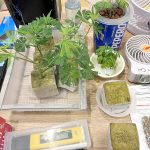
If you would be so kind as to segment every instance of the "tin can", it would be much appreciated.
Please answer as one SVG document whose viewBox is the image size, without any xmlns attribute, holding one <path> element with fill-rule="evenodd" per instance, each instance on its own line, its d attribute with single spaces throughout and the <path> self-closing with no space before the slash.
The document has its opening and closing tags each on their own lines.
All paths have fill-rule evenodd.
<svg viewBox="0 0 150 150">
<path fill-rule="evenodd" d="M 104 17 L 100 17 L 98 20 L 100 26 L 103 28 L 101 33 L 100 33 L 97 37 L 95 33 L 94 35 L 94 42 L 96 50 L 99 46 L 104 46 L 106 45 L 111 47 L 116 50 L 118 50 L 122 41 L 123 36 L 129 21 L 133 16 L 133 8 L 131 4 L 129 2 L 129 6 L 126 10 L 126 11 L 125 15 L 121 18 L 115 19 L 109 19 Z"/>
</svg>

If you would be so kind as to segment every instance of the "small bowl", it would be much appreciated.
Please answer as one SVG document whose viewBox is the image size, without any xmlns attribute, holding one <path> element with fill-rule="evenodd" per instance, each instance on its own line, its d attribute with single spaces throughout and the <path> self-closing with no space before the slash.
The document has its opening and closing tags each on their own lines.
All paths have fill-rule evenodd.
<svg viewBox="0 0 150 150">
<path fill-rule="evenodd" d="M 97 75 L 103 78 L 112 78 L 118 76 L 120 74 L 121 74 L 125 67 L 125 63 L 124 59 L 120 54 L 120 57 L 118 57 L 116 62 L 117 64 L 115 69 L 105 69 L 101 67 L 101 63 L 100 65 L 97 60 L 97 56 L 94 52 L 90 58 L 90 60 L 93 64 L 94 66 L 95 67 L 91 70 L 96 72 L 99 74 Z"/>
</svg>

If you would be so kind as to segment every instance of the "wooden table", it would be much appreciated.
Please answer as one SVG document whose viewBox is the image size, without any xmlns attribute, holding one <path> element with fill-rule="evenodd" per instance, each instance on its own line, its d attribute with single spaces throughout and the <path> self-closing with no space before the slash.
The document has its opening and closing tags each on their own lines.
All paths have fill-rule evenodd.
<svg viewBox="0 0 150 150">
<path fill-rule="evenodd" d="M 68 112 L 20 112 L 4 111 L 0 111 L 0 116 L 5 118 L 9 124 L 10 123 L 14 128 L 14 130 L 21 130 L 31 128 L 41 127 L 45 127 L 55 123 L 59 123 L 71 121 L 81 119 L 87 119 L 89 123 L 89 127 L 92 141 L 92 148 L 89 150 L 107 150 L 107 131 L 110 123 L 112 122 L 119 123 L 123 122 L 123 123 L 127 122 L 131 122 L 130 118 L 129 116 L 124 118 L 114 118 L 109 116 L 100 110 L 97 105 L 96 100 L 96 92 L 97 88 L 101 83 L 105 81 L 104 79 L 97 77 L 93 80 L 87 82 L 87 93 L 88 105 L 88 109 L 84 111 Z M 121 49 L 122 53 L 124 50 L 124 45 L 128 38 L 132 36 L 130 33 L 126 32 L 120 49 Z M 125 79 L 126 77 L 127 71 L 127 67 L 125 71 L 116 79 Z M 10 14 L 7 12 L 0 12 L 0 22 L 3 17 L 4 16 Z M 89 35 L 88 40 L 91 39 L 91 35 Z M 90 49 L 92 49 L 92 46 L 89 46 Z"/>
</svg>

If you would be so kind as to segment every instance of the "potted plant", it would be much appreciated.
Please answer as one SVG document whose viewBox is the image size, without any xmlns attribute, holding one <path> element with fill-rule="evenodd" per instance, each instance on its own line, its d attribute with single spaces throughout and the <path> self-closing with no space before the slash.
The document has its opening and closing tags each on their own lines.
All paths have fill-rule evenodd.
<svg viewBox="0 0 150 150">
<path fill-rule="evenodd" d="M 31 79 L 33 91 L 35 92 L 40 99 L 43 99 L 49 97 L 54 96 L 58 94 L 58 91 L 55 79 L 55 73 L 54 75 L 55 69 L 54 64 L 51 64 L 50 58 L 52 54 L 53 56 L 54 43 L 52 35 L 52 31 L 53 27 L 57 28 L 61 28 L 61 24 L 57 21 L 56 20 L 51 18 L 49 13 L 49 15 L 48 16 L 44 16 L 35 20 L 27 25 L 23 26 L 19 29 L 17 31 L 16 38 L 8 36 L 11 38 L 14 44 L 15 54 L 10 51 L 6 48 L 10 46 L 8 45 L 3 46 L 5 47 L 1 47 L 1 59 L 8 59 L 12 57 L 17 58 L 15 59 L 20 59 L 33 63 L 33 70 L 31 74 Z M 27 49 L 31 47 L 31 46 L 35 48 L 33 59 L 26 56 L 23 52 L 27 51 Z M 52 91 L 50 92 L 47 91 Z"/>
<path fill-rule="evenodd" d="M 98 34 L 100 31 L 97 20 L 99 16 L 94 12 L 95 8 L 91 11 L 87 11 L 90 16 L 84 16 L 83 18 L 84 13 L 79 13 L 77 17 L 81 23 L 77 24 L 67 19 L 63 24 L 56 20 L 50 17 L 50 15 L 38 18 L 32 22 L 27 25 L 23 26 L 17 31 L 17 35 L 15 38 L 10 37 L 14 43 L 15 53 L 13 53 L 7 49 L 10 45 L 5 45 L 0 48 L 1 55 L 0 56 L 0 61 L 13 57 L 17 59 L 21 59 L 33 63 L 33 70 L 31 74 L 31 78 L 33 90 L 34 90 L 39 98 L 42 99 L 59 94 L 58 93 L 57 85 L 60 83 L 63 85 L 72 86 L 77 86 L 80 80 L 85 79 L 85 80 L 93 78 L 93 72 L 91 71 L 92 67 L 93 67 L 88 54 L 88 49 L 84 40 L 89 31 L 89 30 L 85 33 L 85 35 L 81 36 L 79 31 L 81 24 L 85 21 L 84 17 L 88 18 L 88 22 L 86 19 L 86 23 L 89 24 L 90 28 L 93 26 L 96 30 L 94 31 Z M 22 52 L 28 51 L 26 50 L 31 47 L 35 47 L 35 51 L 32 59 L 27 56 Z M 53 38 L 53 30 L 56 29 L 59 31 L 61 38 L 58 42 L 54 43 Z M 55 78 L 57 79 L 57 84 L 55 79 Z"/>
<path fill-rule="evenodd" d="M 101 1 L 94 4 L 94 5 L 100 15 L 100 18 L 98 19 L 99 25 L 103 28 L 101 33 L 97 36 L 96 33 L 94 37 L 95 48 L 98 48 L 99 46 L 103 46 L 107 45 L 117 50 L 120 46 L 125 31 L 128 23 L 133 14 L 133 9 L 131 5 L 125 0 L 103 0 Z"/>
<path fill-rule="evenodd" d="M 92 54 L 91 58 L 91 62 L 92 62 L 94 66 L 93 71 L 99 72 L 98 73 L 98 74 L 100 77 L 107 78 L 111 78 L 116 76 L 120 74 L 123 70 L 125 66 L 125 63 L 123 57 L 116 51 L 109 46 L 100 46 L 97 50 L 96 48 L 96 52 Z"/>
</svg>

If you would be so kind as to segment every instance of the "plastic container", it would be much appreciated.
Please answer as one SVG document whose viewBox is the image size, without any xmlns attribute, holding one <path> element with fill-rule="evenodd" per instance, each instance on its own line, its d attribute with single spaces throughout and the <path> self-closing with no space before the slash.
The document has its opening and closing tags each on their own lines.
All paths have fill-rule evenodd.
<svg viewBox="0 0 150 150">
<path fill-rule="evenodd" d="M 4 17 L 1 24 L 0 25 L 0 46 L 2 46 L 6 44 L 10 44 L 11 45 L 10 48 L 14 47 L 13 46 L 13 42 L 12 44 L 9 38 L 8 38 L 6 33 L 9 32 L 9 34 L 15 34 L 16 27 L 14 22 L 12 18 L 13 17 L 8 16 L 6 17 Z"/>
<path fill-rule="evenodd" d="M 67 0 L 66 4 L 65 2 L 65 7 L 67 19 L 71 20 L 75 22 L 75 17 L 77 13 L 80 9 L 81 7 L 80 0 Z"/>
<path fill-rule="evenodd" d="M 125 15 L 121 18 L 115 19 L 109 19 L 104 17 L 100 17 L 98 20 L 99 24 L 103 29 L 101 33 L 100 33 L 97 38 L 95 34 L 94 37 L 94 42 L 96 50 L 99 46 L 103 46 L 107 45 L 111 47 L 116 50 L 118 50 L 122 41 L 123 36 L 129 21 L 132 17 L 133 15 L 133 11 L 134 13 L 132 5 L 129 2 L 129 6 L 126 10 L 126 11 Z"/>
<path fill-rule="evenodd" d="M 150 8 L 150 1 L 148 0 L 131 0 L 132 5 L 133 3 L 134 10 L 136 13 L 137 14 L 144 17 L 145 18 L 149 19 L 150 21 L 150 9 L 147 8 Z"/>
<path fill-rule="evenodd" d="M 7 132 L 11 132 L 12 130 L 12 126 L 6 123 L 6 120 L 1 117 L 0 118 L 0 150 L 3 150 L 4 146 L 4 137 Z"/>
<path fill-rule="evenodd" d="M 105 94 L 104 89 L 103 87 L 105 83 L 112 82 L 120 82 L 120 80 L 113 80 L 105 82 L 100 86 L 98 87 L 96 95 L 96 98 L 99 108 L 105 112 L 107 114 L 114 117 L 124 117 L 128 115 L 132 112 L 134 112 L 136 103 L 134 93 L 130 87 L 128 86 L 129 91 L 130 95 L 130 103 L 126 104 L 114 105 L 108 105 L 105 98 Z"/>
<path fill-rule="evenodd" d="M 64 150 L 81 149 L 88 148 L 91 146 L 91 142 L 89 133 L 87 121 L 85 120 L 81 120 L 77 121 L 66 123 L 52 127 L 36 129 L 26 130 L 19 132 L 21 131 L 18 131 L 6 134 L 5 139 L 5 141 L 4 150 L 51 150 Z"/>
<path fill-rule="evenodd" d="M 149 142 L 148 143 L 149 139 L 149 134 L 148 135 L 147 131 L 149 132 L 149 122 L 150 124 L 149 120 L 148 123 L 145 123 L 145 131 L 143 127 L 144 120 L 150 118 L 150 110 L 148 110 L 142 109 L 144 110 L 139 110 L 135 113 L 133 113 L 131 114 L 131 118 L 132 122 L 136 124 L 138 130 L 139 136 L 140 134 L 139 138 L 140 146 L 140 150 L 148 150 L 150 149 L 150 145 L 148 144 Z"/>
<path fill-rule="evenodd" d="M 132 6 L 133 4 L 134 12 L 135 12 L 134 15 L 133 19 L 129 22 L 128 29 L 128 31 L 135 35 L 143 34 L 150 35 L 150 1 L 148 0 L 131 0 Z"/>
</svg>

